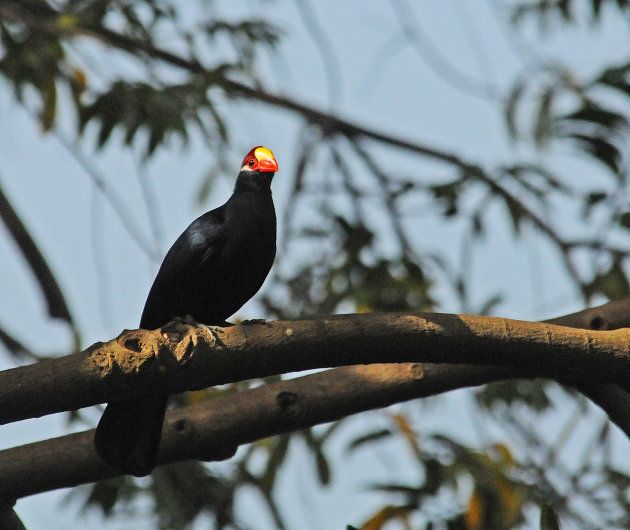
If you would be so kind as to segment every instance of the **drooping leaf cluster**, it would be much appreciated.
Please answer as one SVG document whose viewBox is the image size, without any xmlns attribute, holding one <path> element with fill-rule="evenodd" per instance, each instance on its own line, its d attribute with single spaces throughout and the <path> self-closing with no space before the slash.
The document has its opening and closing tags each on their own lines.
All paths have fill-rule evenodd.
<svg viewBox="0 0 630 530">
<path fill-rule="evenodd" d="M 11 83 L 18 98 L 23 101 L 27 93 L 35 98 L 27 102 L 38 108 L 43 129 L 47 130 L 54 126 L 61 89 L 68 90 L 72 97 L 70 101 L 78 118 L 78 134 L 83 133 L 89 123 L 97 129 L 97 147 L 102 148 L 115 130 L 121 131 L 124 145 L 140 142 L 148 156 L 173 136 L 187 142 L 192 127 L 199 127 L 209 142 L 225 143 L 228 131 L 216 107 L 217 93 L 212 98 L 209 91 L 216 86 L 220 93 L 227 74 L 237 72 L 246 78 L 255 79 L 253 64 L 256 52 L 261 46 L 274 46 L 278 37 L 278 30 L 266 21 L 240 20 L 234 22 L 211 20 L 191 27 L 183 27 L 179 6 L 159 0 L 143 0 L 124 2 L 109 0 L 70 1 L 59 4 L 38 0 L 10 0 L 0 5 L 0 74 Z M 103 74 L 70 52 L 74 43 L 86 38 L 104 49 L 117 49 L 129 63 L 129 70 L 122 75 L 124 79 L 103 79 Z M 149 73 L 161 60 L 175 62 L 188 69 L 189 74 L 184 82 L 175 82 L 152 75 L 139 75 L 140 79 L 129 78 L 129 71 L 144 62 Z M 155 37 L 162 32 L 176 33 L 178 42 L 186 45 L 187 51 L 183 57 L 155 47 Z M 202 38 L 222 51 L 203 61 L 196 56 L 197 42 Z"/>
<path fill-rule="evenodd" d="M 519 23 L 531 18 L 536 20 L 542 29 L 547 30 L 553 22 L 560 20 L 566 24 L 576 23 L 583 12 L 584 4 L 589 8 L 588 17 L 592 23 L 600 23 L 605 10 L 617 12 L 622 15 L 630 13 L 630 3 L 626 0 L 586 0 L 582 2 L 573 0 L 513 0 L 510 5 L 512 22 Z"/>
</svg>

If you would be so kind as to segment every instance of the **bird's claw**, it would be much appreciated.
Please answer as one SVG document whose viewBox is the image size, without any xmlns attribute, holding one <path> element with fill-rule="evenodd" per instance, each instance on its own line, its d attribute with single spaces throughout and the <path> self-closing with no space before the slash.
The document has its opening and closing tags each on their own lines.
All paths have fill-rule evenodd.
<svg viewBox="0 0 630 530">
<path fill-rule="evenodd" d="M 199 323 L 198 326 L 204 329 L 211 335 L 214 340 L 215 344 L 221 345 L 223 344 L 221 340 L 219 335 L 225 333 L 225 332 L 222 326 L 208 325 Z"/>
<path fill-rule="evenodd" d="M 224 332 L 223 328 L 219 326 L 202 324 L 198 324 L 200 328 L 201 327 L 207 330 L 211 334 L 216 336 L 216 335 L 224 333 Z"/>
<path fill-rule="evenodd" d="M 172 342 L 178 342 L 187 331 L 188 331 L 186 326 L 196 326 L 199 324 L 189 316 L 183 317 L 176 317 L 160 328 L 163 336 L 168 340 Z"/>
<path fill-rule="evenodd" d="M 185 315 L 187 316 L 173 318 L 170 322 L 161 328 L 162 333 L 164 337 L 173 342 L 178 342 L 184 334 L 188 331 L 186 326 L 191 326 L 197 328 L 201 328 L 205 329 L 216 339 L 218 339 L 218 334 L 223 332 L 222 326 L 225 324 L 231 325 L 226 322 L 221 324 L 221 326 L 212 326 L 199 322 L 191 315 Z"/>
</svg>

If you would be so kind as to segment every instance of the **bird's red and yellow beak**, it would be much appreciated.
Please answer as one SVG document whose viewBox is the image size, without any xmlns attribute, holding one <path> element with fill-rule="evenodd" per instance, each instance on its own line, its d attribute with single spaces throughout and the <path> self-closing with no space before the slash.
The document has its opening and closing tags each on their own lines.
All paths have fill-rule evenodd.
<svg viewBox="0 0 630 530">
<path fill-rule="evenodd" d="M 260 172 L 274 172 L 278 171 L 278 164 L 272 152 L 268 149 L 264 147 L 259 147 L 254 150 L 254 155 L 258 161 L 258 168 Z"/>
</svg>

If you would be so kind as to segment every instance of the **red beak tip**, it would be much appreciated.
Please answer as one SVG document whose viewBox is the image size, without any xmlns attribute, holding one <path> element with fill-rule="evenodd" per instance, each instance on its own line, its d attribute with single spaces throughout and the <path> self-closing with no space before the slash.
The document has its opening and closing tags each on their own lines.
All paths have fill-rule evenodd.
<svg viewBox="0 0 630 530">
<path fill-rule="evenodd" d="M 278 169 L 278 165 L 276 161 L 272 160 L 264 159 L 259 162 L 259 169 L 264 172 L 276 172 Z"/>
</svg>

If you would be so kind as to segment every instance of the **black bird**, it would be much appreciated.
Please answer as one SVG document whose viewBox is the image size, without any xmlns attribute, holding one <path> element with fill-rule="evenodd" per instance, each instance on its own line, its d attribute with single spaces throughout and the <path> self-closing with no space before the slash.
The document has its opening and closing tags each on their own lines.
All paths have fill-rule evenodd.
<svg viewBox="0 0 630 530">
<path fill-rule="evenodd" d="M 244 159 L 232 195 L 225 204 L 204 214 L 191 223 L 168 251 L 149 293 L 139 325 L 144 329 L 154 329 L 163 326 L 176 317 L 192 317 L 195 321 L 209 325 L 221 325 L 260 289 L 272 265 L 276 250 L 276 219 L 270 186 L 278 165 L 272 152 L 267 148 L 260 146 L 252 149 Z M 156 392 L 108 404 L 97 427 L 94 442 L 97 453 L 111 465 L 136 476 L 146 476 L 155 466 L 168 395 Z"/>
</svg>

